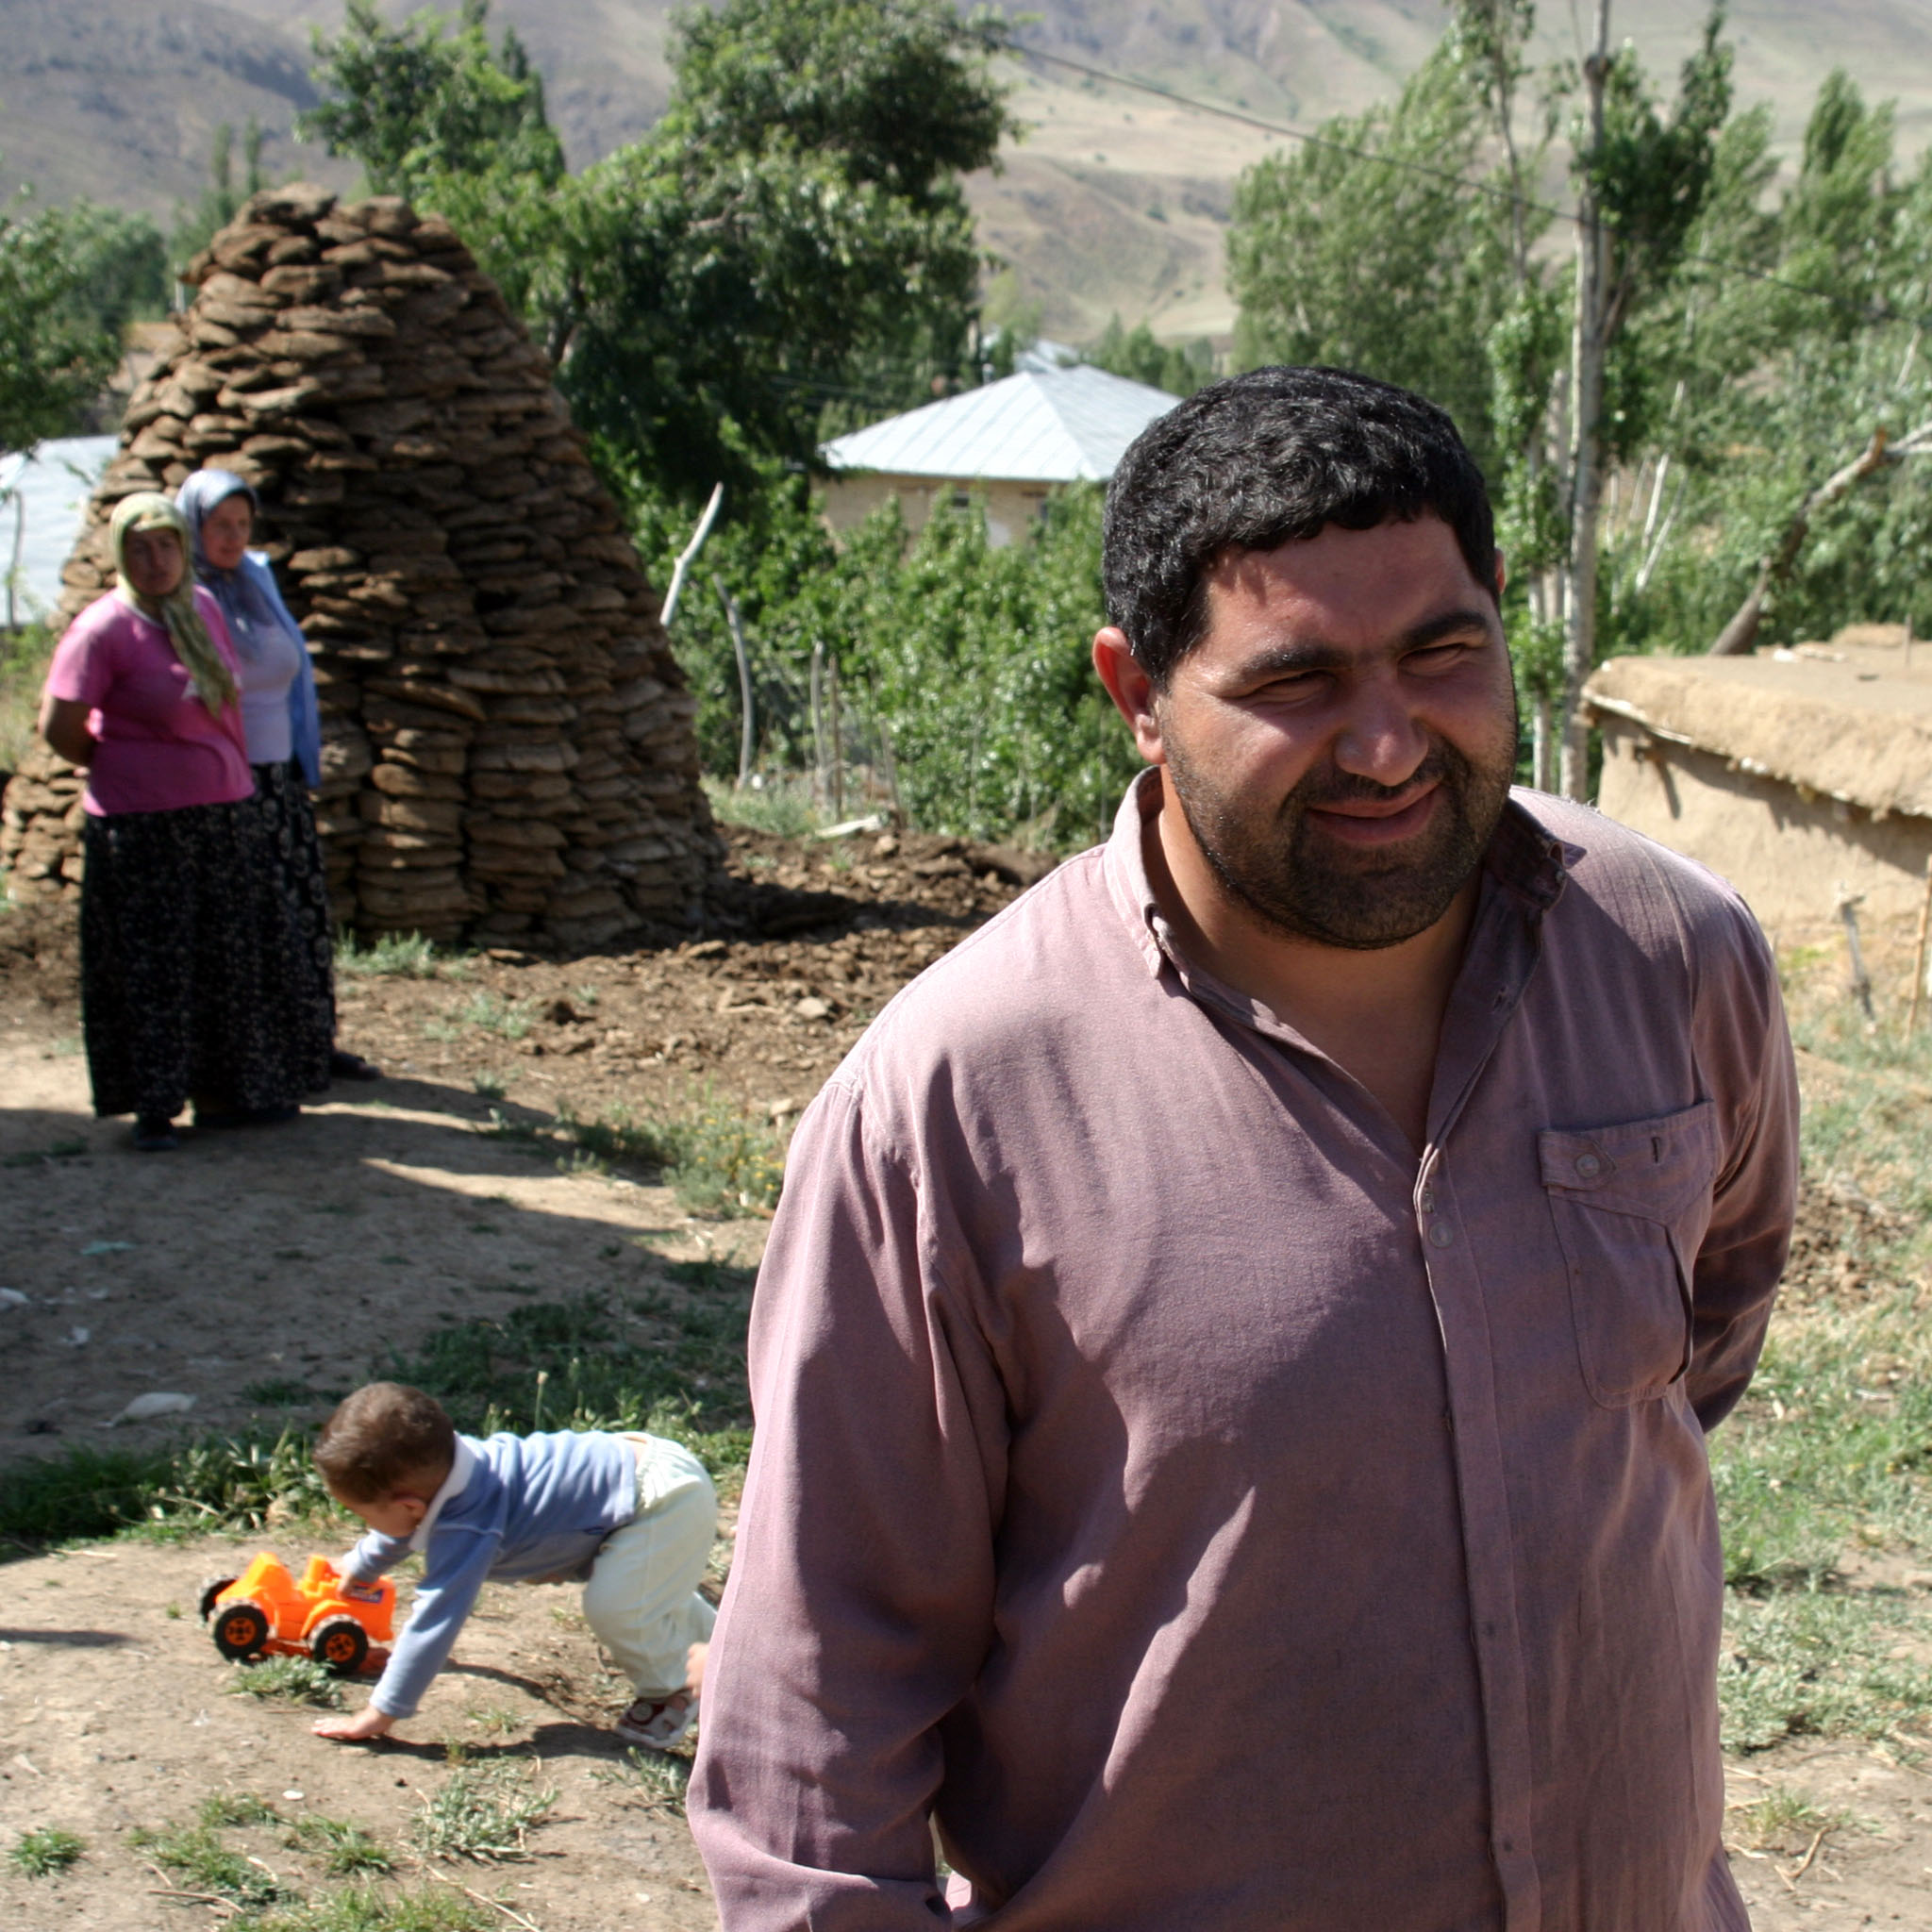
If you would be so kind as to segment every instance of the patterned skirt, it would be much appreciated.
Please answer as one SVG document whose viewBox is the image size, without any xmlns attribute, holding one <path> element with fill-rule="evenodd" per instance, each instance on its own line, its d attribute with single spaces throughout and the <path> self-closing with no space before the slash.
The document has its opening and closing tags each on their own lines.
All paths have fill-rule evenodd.
<svg viewBox="0 0 1932 1932">
<path fill-rule="evenodd" d="M 295 1103 L 327 1082 L 329 1037 L 314 1025 L 293 923 L 275 884 L 258 804 L 245 800 L 160 811 L 87 817 L 80 927 L 83 1027 L 96 1114 L 172 1118 L 190 1101 L 213 1113 L 276 1108 Z"/>
<path fill-rule="evenodd" d="M 336 1019 L 333 981 L 333 930 L 324 858 L 310 798 L 299 764 L 292 758 L 281 764 L 257 764 L 251 767 L 256 782 L 255 808 L 260 819 L 270 876 L 293 932 L 282 963 L 291 1000 L 295 1003 L 311 1054 L 317 1038 L 322 1041 L 320 1087 L 328 1084 L 328 1050 L 334 1041 Z"/>
</svg>

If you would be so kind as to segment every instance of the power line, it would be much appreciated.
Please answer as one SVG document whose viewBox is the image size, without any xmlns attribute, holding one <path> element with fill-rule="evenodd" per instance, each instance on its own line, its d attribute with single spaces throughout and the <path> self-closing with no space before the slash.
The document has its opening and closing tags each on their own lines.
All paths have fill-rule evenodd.
<svg viewBox="0 0 1932 1932">
<path fill-rule="evenodd" d="M 1225 119 L 1320 149 L 1452 185 L 1511 208 L 1519 207 L 1572 226 L 1581 226 L 1581 218 L 1571 211 L 1448 170 L 1374 152 L 1242 110 L 1187 95 L 1160 85 L 1104 70 L 1062 56 L 1016 45 L 1008 50 L 1018 57 L 1158 98 L 1191 110 Z M 1870 324 L 1913 320 L 1925 326 L 1932 318 L 1907 318 L 1888 307 L 1876 307 L 1746 264 L 1687 250 L 1682 259 L 1823 302 Z"/>
</svg>

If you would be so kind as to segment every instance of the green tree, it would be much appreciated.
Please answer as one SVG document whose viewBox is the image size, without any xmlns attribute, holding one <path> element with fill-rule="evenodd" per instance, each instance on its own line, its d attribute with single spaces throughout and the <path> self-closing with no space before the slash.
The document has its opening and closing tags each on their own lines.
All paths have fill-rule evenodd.
<svg viewBox="0 0 1932 1932">
<path fill-rule="evenodd" d="M 96 285 L 103 273 L 103 211 L 87 208 L 25 213 L 23 195 L 10 212 L 0 210 L 0 450 L 29 450 L 43 438 L 71 432 L 86 406 L 100 393 L 120 358 L 120 337 L 101 307 L 115 294 Z"/>
<path fill-rule="evenodd" d="M 175 266 L 184 267 L 195 254 L 207 246 L 216 233 L 233 220 L 244 201 L 263 185 L 260 159 L 262 134 L 258 123 L 251 115 L 242 137 L 242 168 L 238 181 L 234 165 L 234 131 L 230 123 L 218 123 L 211 137 L 208 183 L 192 210 L 177 209 L 168 250 Z"/>
<path fill-rule="evenodd" d="M 988 60 L 1007 42 L 1004 25 L 990 13 L 962 18 L 941 0 L 730 0 L 715 13 L 693 9 L 676 16 L 673 98 L 653 134 L 589 171 L 551 337 L 564 344 L 563 381 L 582 419 L 675 492 L 697 495 L 721 475 L 747 484 L 754 454 L 808 463 L 824 433 L 929 398 L 935 388 L 971 380 L 979 257 L 959 175 L 992 162 L 1008 118 Z"/>
<path fill-rule="evenodd" d="M 447 213 L 531 322 L 610 478 L 625 489 L 698 497 L 723 475 L 741 504 L 764 456 L 803 463 L 841 412 L 886 413 L 969 374 L 979 260 L 959 175 L 992 161 L 1008 119 L 988 58 L 1006 43 L 1006 26 L 990 13 L 963 19 L 941 0 L 739 0 L 675 17 L 670 108 L 650 135 L 575 177 L 565 176 L 536 79 L 512 38 L 489 48 L 482 0 L 469 0 L 457 25 L 426 13 L 392 30 L 358 0 L 342 38 L 318 41 L 318 76 L 332 97 L 304 124 L 336 151 L 358 156 L 373 181 Z"/>
<path fill-rule="evenodd" d="M 371 192 L 432 201 L 449 179 L 500 174 L 547 187 L 565 173 L 561 144 L 547 120 L 542 83 L 512 28 L 492 50 L 485 27 L 489 0 L 464 0 L 455 20 L 425 8 L 394 28 L 382 20 L 372 0 L 348 0 L 343 32 L 332 38 L 313 28 L 314 77 L 330 97 L 297 119 L 298 137 L 321 140 L 331 152 L 360 160 Z"/>
<path fill-rule="evenodd" d="M 1497 467 L 1486 338 L 1509 302 L 1512 275 L 1509 238 L 1483 177 L 1488 127 L 1466 46 L 1450 37 L 1431 55 L 1392 105 L 1324 123 L 1316 141 L 1257 163 L 1239 179 L 1228 238 L 1229 286 L 1239 305 L 1234 355 L 1239 367 L 1273 362 L 1338 364 L 1417 390 L 1449 408 L 1488 473 Z"/>
<path fill-rule="evenodd" d="M 767 772 L 809 769 L 815 758 L 809 698 L 813 647 L 839 669 L 847 755 L 896 777 L 897 797 L 912 823 L 925 829 L 1070 846 L 1101 838 L 1139 761 L 1088 661 L 1091 636 L 1105 619 L 1099 563 L 1100 490 L 1088 487 L 1056 497 L 1018 543 L 992 548 L 980 505 L 942 506 L 914 537 L 891 505 L 834 544 L 806 477 L 773 474 L 741 520 L 718 531 L 679 609 L 675 641 L 699 703 L 697 732 L 706 768 L 723 776 L 736 771 L 742 708 L 733 646 L 712 578 L 728 587 L 741 610 L 754 675 L 758 764 Z M 658 582 L 690 532 L 687 523 L 660 505 L 640 521 L 640 548 Z"/>
<path fill-rule="evenodd" d="M 1127 378 L 1184 397 L 1191 394 L 1216 377 L 1216 359 L 1211 342 L 1201 338 L 1185 344 L 1162 344 L 1144 322 L 1126 331 L 1116 313 L 1096 341 L 1083 353 L 1084 361 Z"/>
</svg>

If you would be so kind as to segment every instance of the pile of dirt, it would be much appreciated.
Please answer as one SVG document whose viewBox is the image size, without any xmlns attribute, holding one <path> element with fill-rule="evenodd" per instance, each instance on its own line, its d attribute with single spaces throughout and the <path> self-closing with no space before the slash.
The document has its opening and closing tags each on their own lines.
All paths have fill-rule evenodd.
<svg viewBox="0 0 1932 1932">
<path fill-rule="evenodd" d="M 1901 1217 L 1847 1183 L 1806 1175 L 1801 1178 L 1797 1215 L 1790 1257 L 1779 1291 L 1782 1307 L 1804 1310 L 1823 1304 L 1840 1307 L 1868 1301 L 1896 1286 L 1895 1275 L 1884 1265 L 1887 1255 L 1909 1230 Z"/>
<path fill-rule="evenodd" d="M 597 480 L 543 356 L 448 225 L 388 196 L 344 207 L 327 190 L 298 184 L 256 194 L 187 272 L 200 290 L 175 340 L 129 401 L 120 452 L 105 475 L 66 572 L 68 617 L 110 584 L 106 525 L 116 503 L 136 490 L 173 489 L 204 465 L 233 471 L 258 492 L 269 551 L 311 648 L 326 732 L 320 821 L 337 915 L 362 929 L 507 940 L 536 934 L 581 947 L 690 917 L 716 854 L 690 724 L 695 711 L 616 508 Z M 70 891 L 77 875 L 78 781 L 44 746 L 34 748 L 8 791 L 0 854 L 25 893 Z"/>
</svg>

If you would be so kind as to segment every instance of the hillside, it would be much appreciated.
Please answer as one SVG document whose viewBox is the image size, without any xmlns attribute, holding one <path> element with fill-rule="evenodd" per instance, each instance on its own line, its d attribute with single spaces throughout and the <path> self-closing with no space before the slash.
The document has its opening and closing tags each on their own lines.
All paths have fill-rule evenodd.
<svg viewBox="0 0 1932 1932">
<path fill-rule="evenodd" d="M 292 118 L 308 100 L 307 28 L 340 24 L 340 0 L 90 0 L 85 8 L 48 0 L 0 0 L 0 167 L 57 201 L 81 192 L 167 217 L 200 191 L 214 124 L 260 119 L 270 175 L 317 175 L 347 187 L 353 174 L 289 138 Z M 1224 332 L 1233 316 L 1223 284 L 1222 236 L 1236 175 L 1280 142 L 1267 133 L 1030 60 L 1013 63 L 1014 105 L 1027 130 L 998 171 L 970 188 L 987 248 L 1012 264 L 1022 296 L 1039 306 L 1048 334 L 1082 341 L 1117 311 L 1173 336 Z M 1385 98 L 1433 45 L 1444 15 L 1439 0 L 1001 0 L 1027 47 L 1303 127 Z M 1914 154 L 1932 138 L 1932 16 L 1922 0 L 1733 0 L 1739 98 L 1773 102 L 1782 142 L 1794 142 L 1822 74 L 1842 62 L 1872 97 L 1899 97 L 1902 148 Z M 645 129 L 661 110 L 669 86 L 664 36 L 673 0 L 496 0 L 492 20 L 516 26 L 539 63 L 573 164 L 580 166 Z M 1615 28 L 1641 47 L 1647 68 L 1668 82 L 1692 42 L 1701 11 L 1677 0 L 1616 0 Z M 1548 60 L 1574 54 L 1571 8 L 1545 0 L 1538 54 Z"/>
</svg>

